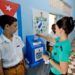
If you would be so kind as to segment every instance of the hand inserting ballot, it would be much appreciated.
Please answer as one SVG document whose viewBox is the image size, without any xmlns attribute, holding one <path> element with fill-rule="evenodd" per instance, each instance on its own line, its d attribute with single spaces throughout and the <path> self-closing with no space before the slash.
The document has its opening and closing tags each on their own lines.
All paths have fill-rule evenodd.
<svg viewBox="0 0 75 75">
<path fill-rule="evenodd" d="M 49 56 L 47 55 L 42 55 L 42 57 L 45 62 L 45 64 L 49 64 Z"/>
</svg>

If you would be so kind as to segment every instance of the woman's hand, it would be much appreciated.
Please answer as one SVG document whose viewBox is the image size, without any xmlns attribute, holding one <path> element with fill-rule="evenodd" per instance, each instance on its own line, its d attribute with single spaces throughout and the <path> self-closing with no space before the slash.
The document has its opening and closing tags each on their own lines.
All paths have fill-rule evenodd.
<svg viewBox="0 0 75 75">
<path fill-rule="evenodd" d="M 51 40 L 51 42 L 55 42 L 55 39 L 53 37 L 42 35 L 44 34 L 36 34 L 36 36 L 41 37 L 50 42 Z"/>
<path fill-rule="evenodd" d="M 45 61 L 49 60 L 49 56 L 45 55 L 42 55 L 43 60 Z"/>
<path fill-rule="evenodd" d="M 35 35 L 41 37 L 43 35 L 41 34 L 37 34 Z"/>
</svg>

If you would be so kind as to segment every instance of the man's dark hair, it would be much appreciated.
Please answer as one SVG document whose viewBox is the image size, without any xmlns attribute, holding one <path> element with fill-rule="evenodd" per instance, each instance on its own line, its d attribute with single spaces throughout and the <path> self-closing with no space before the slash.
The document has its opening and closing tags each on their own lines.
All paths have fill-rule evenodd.
<svg viewBox="0 0 75 75">
<path fill-rule="evenodd" d="M 55 24 L 53 24 L 51 28 L 54 33 L 55 33 Z"/>
<path fill-rule="evenodd" d="M 8 24 L 10 26 L 12 24 L 14 24 L 12 23 L 17 21 L 17 19 L 11 16 L 7 15 L 1 15 L 0 18 L 0 25 L 3 30 L 4 30 L 6 24 Z"/>
</svg>

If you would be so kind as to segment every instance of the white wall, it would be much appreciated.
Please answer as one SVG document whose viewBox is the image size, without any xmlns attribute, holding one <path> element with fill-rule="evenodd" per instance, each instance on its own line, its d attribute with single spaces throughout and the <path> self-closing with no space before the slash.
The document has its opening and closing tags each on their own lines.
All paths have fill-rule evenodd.
<svg viewBox="0 0 75 75">
<path fill-rule="evenodd" d="M 16 3 L 19 3 L 21 5 L 21 9 L 22 21 L 22 31 L 23 39 L 25 40 L 26 35 L 31 34 L 33 33 L 32 26 L 33 24 L 32 19 L 33 15 L 32 14 L 32 10 L 33 8 L 37 9 L 41 9 L 50 13 L 51 12 L 57 13 L 60 14 L 62 14 L 60 13 L 65 14 L 61 11 L 58 10 L 60 9 L 55 9 L 50 7 L 49 4 L 49 0 L 9 0 Z M 72 16 L 75 17 L 75 4 L 74 6 L 75 0 L 63 0 L 65 1 L 71 5 L 73 7 L 72 12 Z M 69 39 L 72 41 L 73 38 L 75 38 L 75 31 L 74 31 L 70 34 Z"/>
</svg>

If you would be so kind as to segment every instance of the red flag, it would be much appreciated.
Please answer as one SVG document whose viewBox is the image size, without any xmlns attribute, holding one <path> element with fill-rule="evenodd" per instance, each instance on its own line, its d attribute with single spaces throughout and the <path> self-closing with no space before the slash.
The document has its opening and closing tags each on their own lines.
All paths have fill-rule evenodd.
<svg viewBox="0 0 75 75">
<path fill-rule="evenodd" d="M 3 1 L 0 0 L 0 8 L 3 13 L 7 15 L 14 16 L 14 15 L 16 12 L 19 6 L 20 5 L 9 1 L 7 1 L 3 0 Z"/>
</svg>

